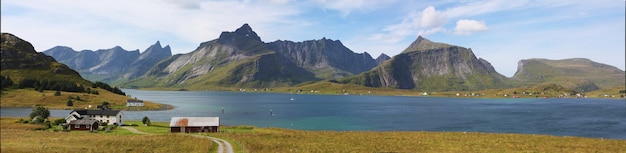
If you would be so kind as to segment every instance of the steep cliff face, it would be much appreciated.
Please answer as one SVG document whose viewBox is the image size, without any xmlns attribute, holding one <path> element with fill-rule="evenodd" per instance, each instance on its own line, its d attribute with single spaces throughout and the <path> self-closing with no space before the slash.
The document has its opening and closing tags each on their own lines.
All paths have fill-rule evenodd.
<svg viewBox="0 0 626 153">
<path fill-rule="evenodd" d="M 133 62 L 132 63 L 130 69 L 123 74 L 125 75 L 123 75 L 125 79 L 133 79 L 138 77 L 144 74 L 157 63 L 164 59 L 168 58 L 168 57 L 172 56 L 171 49 L 169 45 L 165 46 L 167 47 L 162 47 L 159 41 L 158 41 L 153 45 L 152 45 L 139 55 L 138 59 L 137 59 Z"/>
<path fill-rule="evenodd" d="M 1 46 L 0 53 L 0 62 L 2 74 L 4 76 L 9 76 L 17 82 L 26 78 L 42 80 L 57 80 L 74 81 L 83 84 L 88 84 L 89 82 L 81 78 L 79 74 L 65 65 L 57 62 L 54 58 L 35 51 L 33 46 L 28 42 L 20 38 L 8 33 L 2 33 L 0 41 Z"/>
<path fill-rule="evenodd" d="M 435 43 L 420 36 L 420 37 L 401 53 L 388 61 L 370 71 L 357 76 L 341 80 L 345 83 L 353 83 L 373 87 L 377 87 L 439 91 L 454 90 L 475 90 L 501 87 L 505 86 L 507 78 L 496 72 L 494 68 L 485 60 L 476 58 L 472 51 L 466 48 L 440 43 Z"/>
<path fill-rule="evenodd" d="M 626 73 L 623 71 L 615 67 L 595 62 L 588 59 L 580 58 L 575 58 L 571 59 L 556 60 L 542 59 L 526 59 L 518 62 L 518 70 L 512 78 L 523 83 L 532 85 L 544 83 L 554 83 L 576 91 L 585 91 L 596 90 L 600 88 L 607 88 L 619 86 L 623 86 L 625 82 Z"/>
<path fill-rule="evenodd" d="M 343 45 L 340 41 L 323 38 L 320 40 L 313 40 L 301 42 L 283 41 L 276 41 L 268 44 L 269 49 L 273 50 L 285 57 L 298 66 L 303 68 L 316 74 L 316 77 L 324 79 L 334 79 L 354 75 L 369 70 L 377 65 L 376 63 L 368 53 L 355 53 Z"/>
</svg>

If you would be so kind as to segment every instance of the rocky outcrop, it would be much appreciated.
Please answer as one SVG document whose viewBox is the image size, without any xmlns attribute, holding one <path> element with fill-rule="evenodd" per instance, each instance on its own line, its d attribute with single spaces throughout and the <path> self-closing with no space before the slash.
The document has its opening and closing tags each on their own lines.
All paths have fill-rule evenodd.
<svg viewBox="0 0 626 153">
<path fill-rule="evenodd" d="M 349 78 L 340 81 L 344 83 L 353 83 L 373 87 L 426 90 L 435 91 L 460 90 L 474 90 L 496 88 L 505 86 L 507 78 L 496 72 L 494 68 L 485 60 L 476 58 L 471 49 L 440 43 L 435 43 L 420 36 L 408 47 L 400 54 L 395 56 L 388 61 L 368 72 Z"/>
<path fill-rule="evenodd" d="M 323 38 L 319 40 L 312 40 L 301 42 L 283 41 L 279 40 L 268 44 L 269 48 L 277 52 L 296 65 L 316 74 L 317 77 L 323 79 L 334 79 L 354 75 L 369 70 L 377 65 L 376 63 L 368 53 L 355 53 L 343 45 L 340 41 Z"/>
<path fill-rule="evenodd" d="M 618 86 L 622 86 L 626 83 L 625 79 L 626 77 L 625 72 L 616 67 L 596 62 L 583 58 L 574 58 L 570 59 L 555 60 L 543 59 L 527 59 L 519 61 L 517 71 L 513 77 L 514 80 L 531 85 L 546 83 L 552 83 L 557 84 L 575 91 L 587 91 L 596 90 L 600 88 L 609 88 Z"/>
<path fill-rule="evenodd" d="M 50 67 L 52 63 L 56 62 L 56 60 L 49 56 L 36 52 L 33 46 L 28 42 L 20 38 L 8 33 L 2 33 L 0 45 L 1 44 L 2 49 L 0 51 L 0 56 L 2 57 L 1 66 L 1 70 L 14 69 L 46 69 Z"/>
</svg>

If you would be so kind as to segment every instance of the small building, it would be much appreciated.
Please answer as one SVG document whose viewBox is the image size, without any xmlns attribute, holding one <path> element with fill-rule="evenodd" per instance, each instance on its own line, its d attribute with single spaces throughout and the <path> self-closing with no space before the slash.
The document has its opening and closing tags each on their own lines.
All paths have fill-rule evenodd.
<svg viewBox="0 0 626 153">
<path fill-rule="evenodd" d="M 79 110 L 74 110 L 71 112 L 69 114 L 66 118 L 66 122 L 69 124 L 71 121 L 76 120 L 87 120 L 92 119 L 97 120 L 101 123 L 103 122 L 108 124 L 106 125 L 123 125 L 123 118 L 124 114 L 123 111 L 117 110 L 110 110 L 106 109 L 102 110 L 97 110 L 77 109 Z"/>
<path fill-rule="evenodd" d="M 142 107 L 144 106 L 144 102 L 143 100 L 133 99 L 128 99 L 127 102 L 127 106 L 130 107 Z"/>
<path fill-rule="evenodd" d="M 98 120 L 92 119 L 85 119 L 81 120 L 74 120 L 70 121 L 68 125 L 70 130 L 81 130 L 92 131 L 96 131 L 98 130 L 99 122 Z"/>
<path fill-rule="evenodd" d="M 190 133 L 191 132 L 218 132 L 219 130 L 220 122 L 219 117 L 172 117 L 171 121 L 170 122 L 170 131 L 171 133 L 182 132 Z"/>
</svg>

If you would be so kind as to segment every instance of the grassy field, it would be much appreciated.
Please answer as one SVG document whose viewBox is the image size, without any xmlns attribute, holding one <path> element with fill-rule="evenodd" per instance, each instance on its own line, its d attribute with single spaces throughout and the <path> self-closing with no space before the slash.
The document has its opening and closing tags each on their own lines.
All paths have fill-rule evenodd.
<svg viewBox="0 0 626 153">
<path fill-rule="evenodd" d="M 31 89 L 13 89 L 2 91 L 0 107 L 31 107 L 40 105 L 50 109 L 67 109 L 88 108 L 90 104 L 94 108 L 98 105 L 100 105 L 104 102 L 109 102 L 112 109 L 135 110 L 150 110 L 171 109 L 172 107 L 168 105 L 160 104 L 147 101 L 144 101 L 144 107 L 126 107 L 126 100 L 132 98 L 125 96 L 119 95 L 100 89 L 96 89 L 101 94 L 97 95 L 83 93 L 65 92 L 61 92 L 61 96 L 54 96 L 55 91 L 46 90 L 42 93 Z M 67 101 L 71 96 L 73 99 L 73 106 L 67 106 Z"/>
<path fill-rule="evenodd" d="M 95 133 L 82 131 L 62 132 L 56 132 L 47 130 L 41 131 L 31 130 L 40 126 L 37 125 L 14 123 L 17 119 L 13 118 L 2 118 L 0 121 L 0 151 L 9 153 L 30 152 L 206 152 L 210 150 L 215 150 L 215 146 L 211 140 L 202 138 L 196 138 L 179 134 L 138 135 L 132 134 L 122 129 L 118 129 L 113 132 L 108 133 L 102 132 Z"/>
<path fill-rule="evenodd" d="M 626 152 L 626 140 L 617 140 L 575 137 L 565 137 L 541 135 L 507 134 L 448 132 L 382 132 L 350 131 L 346 132 L 336 131 L 309 131 L 272 128 L 256 128 L 248 126 L 235 126 L 233 127 L 220 127 L 222 132 L 206 134 L 205 135 L 221 138 L 231 142 L 236 152 L 378 152 Z M 130 121 L 126 124 L 139 124 L 132 127 L 140 131 L 154 134 L 146 135 L 133 134 L 123 129 L 117 129 L 109 133 L 74 132 L 33 131 L 36 125 L 15 123 L 16 118 L 1 118 L 1 152 L 34 152 L 55 150 L 61 152 L 204 152 L 215 149 L 215 145 L 207 139 L 189 137 L 181 134 L 169 134 L 169 123 L 163 122 L 153 122 L 153 126 L 144 126 L 138 121 Z"/>
</svg>

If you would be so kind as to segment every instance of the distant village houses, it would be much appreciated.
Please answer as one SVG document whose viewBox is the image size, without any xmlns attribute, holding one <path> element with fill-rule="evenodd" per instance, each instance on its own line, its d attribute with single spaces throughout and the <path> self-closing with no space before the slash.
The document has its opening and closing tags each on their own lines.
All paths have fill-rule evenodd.
<svg viewBox="0 0 626 153">
<path fill-rule="evenodd" d="M 130 107 L 142 107 L 144 106 L 144 102 L 143 100 L 133 99 L 128 99 L 127 102 L 127 106 Z"/>
<path fill-rule="evenodd" d="M 171 133 L 182 132 L 190 133 L 191 132 L 218 132 L 219 130 L 220 122 L 219 117 L 172 117 L 170 124 L 170 131 Z"/>
</svg>

